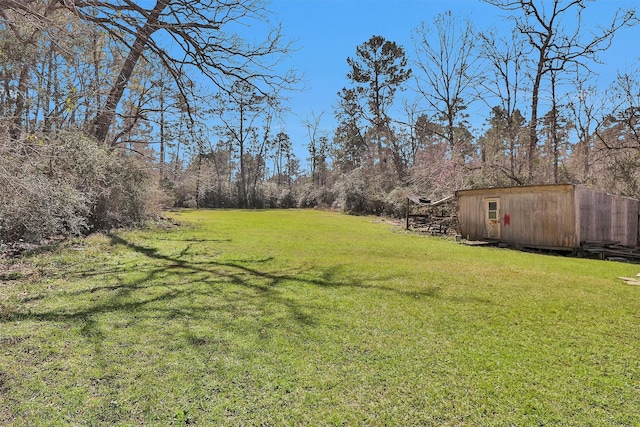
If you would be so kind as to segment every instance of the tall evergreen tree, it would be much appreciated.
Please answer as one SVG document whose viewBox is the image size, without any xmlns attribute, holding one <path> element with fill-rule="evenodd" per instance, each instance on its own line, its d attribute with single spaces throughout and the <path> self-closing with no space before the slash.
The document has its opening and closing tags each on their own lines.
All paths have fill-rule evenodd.
<svg viewBox="0 0 640 427">
<path fill-rule="evenodd" d="M 393 103 L 395 94 L 398 89 L 402 89 L 402 84 L 408 80 L 411 75 L 404 48 L 391 41 L 386 40 L 381 36 L 374 36 L 356 48 L 356 56 L 347 58 L 350 70 L 347 76 L 355 86 L 355 93 L 358 98 L 365 101 L 366 106 L 363 110 L 372 127 L 379 160 L 384 164 L 388 157 L 389 141 L 392 137 L 391 133 L 390 118 L 388 114 L 389 108 Z"/>
</svg>

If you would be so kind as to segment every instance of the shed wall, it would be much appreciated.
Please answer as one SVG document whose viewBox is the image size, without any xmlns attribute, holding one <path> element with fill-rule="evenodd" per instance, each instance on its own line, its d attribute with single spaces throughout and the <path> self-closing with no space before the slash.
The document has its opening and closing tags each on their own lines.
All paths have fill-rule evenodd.
<svg viewBox="0 0 640 427">
<path fill-rule="evenodd" d="M 579 223 L 579 236 L 580 242 L 590 241 L 597 242 L 619 242 L 622 246 L 634 247 L 638 246 L 638 223 L 640 208 L 639 200 L 593 191 L 583 187 L 576 187 L 576 198 L 579 209 L 578 213 Z"/>
<path fill-rule="evenodd" d="M 457 204 L 457 213 L 459 225 L 459 233 L 464 238 L 470 240 L 481 240 L 485 239 L 486 235 L 484 216 L 484 206 L 483 204 L 484 196 L 475 194 L 468 194 L 465 192 L 463 196 L 458 191 Z"/>
<path fill-rule="evenodd" d="M 573 185 L 556 185 L 552 186 L 539 186 L 458 191 L 458 217 L 460 225 L 460 234 L 473 240 L 481 240 L 486 238 L 486 234 L 483 204 L 485 198 L 494 197 L 500 199 L 500 214 L 501 224 L 500 241 L 511 244 L 553 248 L 573 248 L 578 246 L 578 237 L 576 227 L 576 213 Z"/>
</svg>

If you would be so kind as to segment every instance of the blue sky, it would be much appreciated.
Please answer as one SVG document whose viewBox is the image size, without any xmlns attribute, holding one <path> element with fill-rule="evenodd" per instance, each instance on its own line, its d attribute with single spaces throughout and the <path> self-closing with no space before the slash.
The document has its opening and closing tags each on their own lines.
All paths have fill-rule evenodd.
<svg viewBox="0 0 640 427">
<path fill-rule="evenodd" d="M 301 122 L 313 112 L 316 116 L 324 112 L 320 127 L 330 132 L 334 126 L 333 109 L 339 91 L 350 84 L 345 76 L 349 70 L 345 58 L 355 55 L 356 47 L 376 34 L 403 46 L 409 57 L 413 56 L 414 49 L 410 34 L 423 22 L 430 24 L 439 13 L 451 10 L 456 17 L 471 19 L 478 30 L 494 27 L 511 28 L 511 24 L 503 20 L 504 12 L 479 0 L 272 0 L 269 9 L 274 13 L 272 20 L 282 22 L 284 35 L 295 40 L 298 50 L 290 56 L 291 65 L 303 72 L 306 90 L 289 94 L 293 114 L 288 115 L 284 129 L 291 137 L 297 148 L 296 153 L 304 161 L 306 155 L 307 133 Z M 613 80 L 617 69 L 624 69 L 635 65 L 640 54 L 637 45 L 640 35 L 640 26 L 620 32 L 608 54 L 603 57 L 607 64 L 597 70 L 602 73 L 601 80 L 607 84 Z M 638 1 L 614 0 L 598 0 L 588 3 L 584 25 L 585 30 L 595 30 L 596 24 L 604 18 L 610 18 L 617 8 L 638 5 Z"/>
</svg>

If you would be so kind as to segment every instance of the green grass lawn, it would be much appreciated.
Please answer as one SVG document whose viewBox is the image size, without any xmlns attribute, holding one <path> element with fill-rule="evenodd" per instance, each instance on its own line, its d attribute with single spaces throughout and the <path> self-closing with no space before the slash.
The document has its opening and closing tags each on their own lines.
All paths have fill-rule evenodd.
<svg viewBox="0 0 640 427">
<path fill-rule="evenodd" d="M 504 249 L 467 247 L 445 239 L 414 235 L 371 217 L 352 217 L 330 212 L 291 210 L 283 211 L 184 211 L 170 214 L 183 226 L 160 230 L 122 231 L 66 242 L 54 251 L 0 263 L 0 425 L 222 425 L 307 426 L 340 425 L 373 426 L 640 425 L 640 287 L 629 286 L 615 278 L 640 273 L 640 265 L 529 254 Z"/>
</svg>

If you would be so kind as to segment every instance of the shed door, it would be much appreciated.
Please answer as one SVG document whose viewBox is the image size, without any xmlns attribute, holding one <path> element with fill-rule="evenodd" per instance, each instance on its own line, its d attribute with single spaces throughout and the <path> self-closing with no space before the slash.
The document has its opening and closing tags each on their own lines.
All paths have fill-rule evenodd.
<svg viewBox="0 0 640 427">
<path fill-rule="evenodd" d="M 485 210 L 484 214 L 485 220 L 485 238 L 489 239 L 493 239 L 497 240 L 500 239 L 500 198 L 488 198 L 484 200 L 484 206 Z"/>
</svg>

